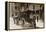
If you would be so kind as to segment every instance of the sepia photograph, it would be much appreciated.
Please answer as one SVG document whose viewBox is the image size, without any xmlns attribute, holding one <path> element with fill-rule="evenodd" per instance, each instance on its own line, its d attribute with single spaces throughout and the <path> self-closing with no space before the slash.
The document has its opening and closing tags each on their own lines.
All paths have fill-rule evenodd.
<svg viewBox="0 0 46 32">
<path fill-rule="evenodd" d="M 44 23 L 45 25 L 44 20 L 44 4 L 42 3 L 32 3 L 20 2 L 8 2 L 4 3 L 7 5 L 5 5 L 6 7 L 5 6 L 7 13 L 6 11 L 7 18 L 6 22 L 7 20 L 6 27 L 8 30 L 10 29 L 11 30 L 16 30 L 20 29 L 18 30 L 23 29 L 43 29 L 44 27 Z"/>
</svg>

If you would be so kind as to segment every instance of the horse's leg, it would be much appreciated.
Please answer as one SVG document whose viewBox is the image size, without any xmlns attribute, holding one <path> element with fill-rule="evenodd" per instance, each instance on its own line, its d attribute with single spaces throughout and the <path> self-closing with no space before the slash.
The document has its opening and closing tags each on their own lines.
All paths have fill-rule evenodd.
<svg viewBox="0 0 46 32">
<path fill-rule="evenodd" d="M 17 18 L 19 19 L 15 19 L 17 20 L 16 23 L 18 26 L 19 24 L 19 20 L 21 19 Z"/>
<path fill-rule="evenodd" d="M 16 22 L 17 26 L 18 24 L 18 19 Z"/>
<path fill-rule="evenodd" d="M 24 20 L 21 21 L 23 21 L 22 25 L 24 28 Z"/>
<path fill-rule="evenodd" d="M 36 28 L 36 24 L 34 20 L 33 24 L 34 22 L 34 28 Z"/>
<path fill-rule="evenodd" d="M 15 25 L 15 18 L 13 18 L 14 22 Z"/>
</svg>

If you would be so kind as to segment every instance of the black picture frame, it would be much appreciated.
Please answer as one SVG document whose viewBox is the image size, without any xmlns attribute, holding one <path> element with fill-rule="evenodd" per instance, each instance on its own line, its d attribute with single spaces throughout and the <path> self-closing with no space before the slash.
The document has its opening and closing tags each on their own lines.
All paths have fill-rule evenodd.
<svg viewBox="0 0 46 32">
<path fill-rule="evenodd" d="M 8 12 L 7 3 L 14 3 L 16 2 L 10 2 L 6 1 L 5 4 L 5 29 L 6 31 L 11 30 L 27 30 L 25 29 L 7 29 L 9 28 L 8 25 L 9 27 L 8 17 L 10 14 L 8 16 Z M 39 28 L 41 29 L 45 28 L 45 27 L 45 20 L 43 25 L 44 27 Z M 44 6 L 44 3 L 30 3 L 33 4 L 43 4 Z M 22 2 L 17 2 L 20 3 Z M 32 28 L 27 28 L 30 29 Z M 22 3 L 24 3 L 23 1 Z M 26 3 L 26 2 L 25 1 L 25 3 Z M 9 4 L 9 5 L 10 5 L 11 4 Z M 45 19 L 45 16 L 44 17 Z M 37 28 L 36 27 L 36 29 L 37 29 Z"/>
</svg>

